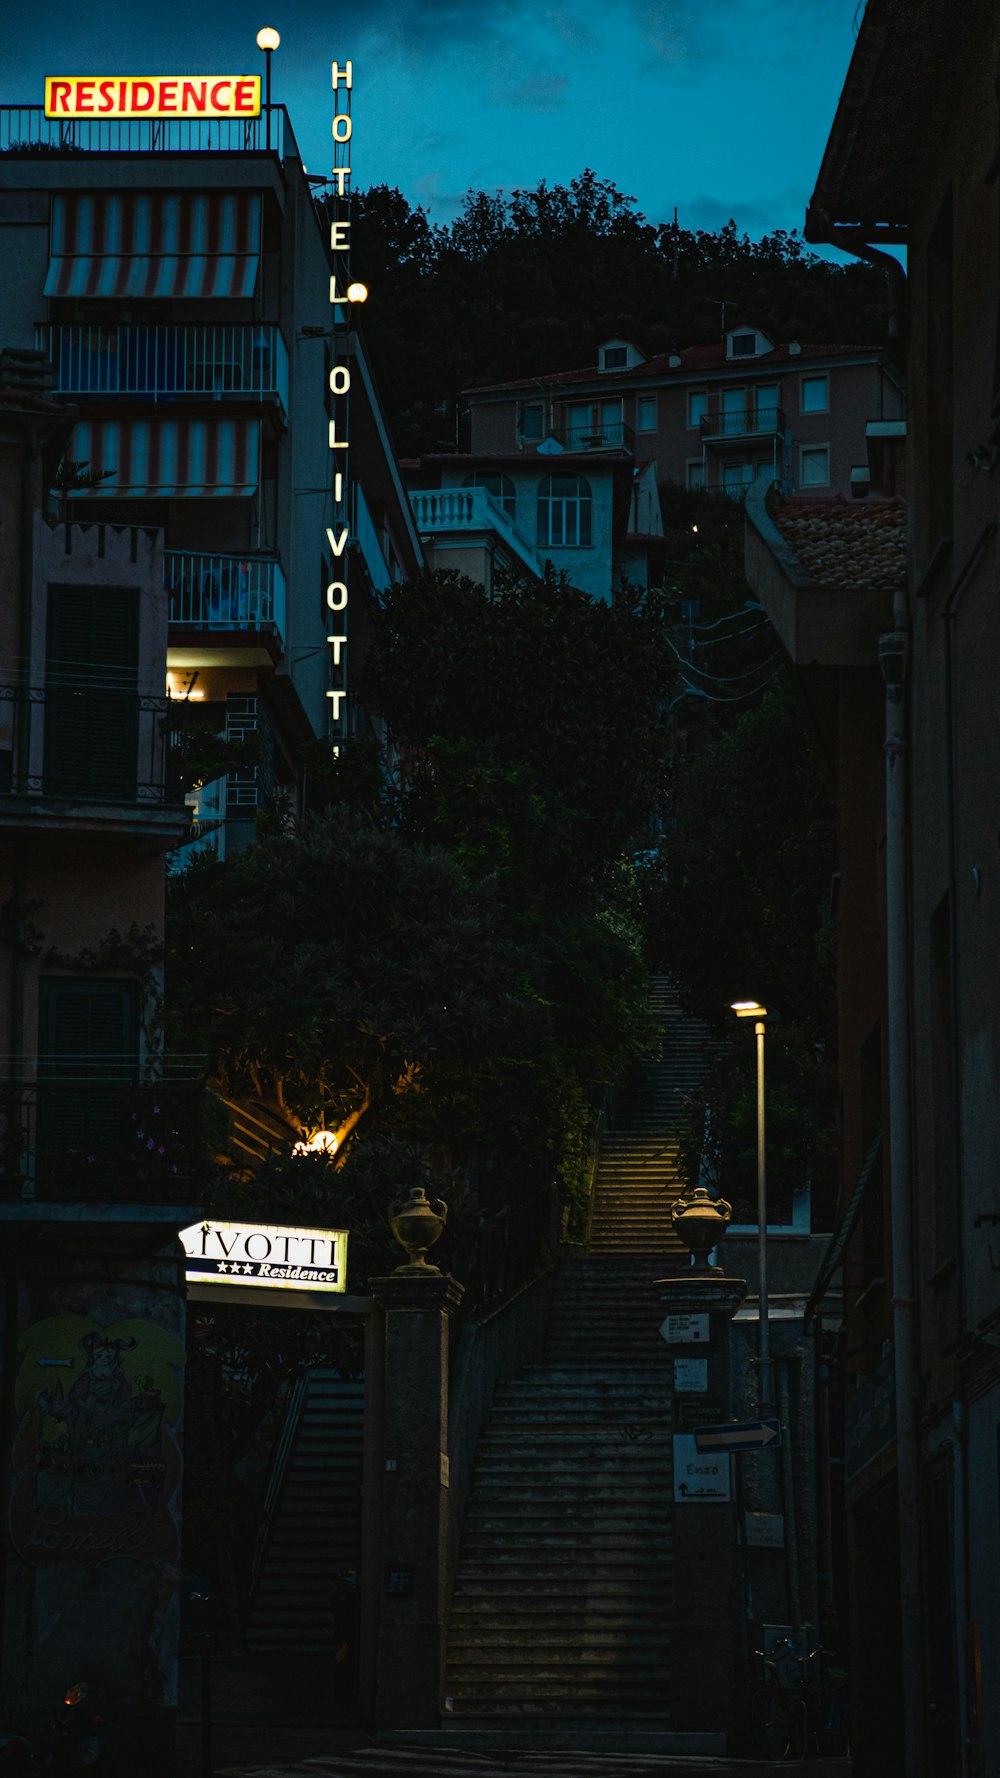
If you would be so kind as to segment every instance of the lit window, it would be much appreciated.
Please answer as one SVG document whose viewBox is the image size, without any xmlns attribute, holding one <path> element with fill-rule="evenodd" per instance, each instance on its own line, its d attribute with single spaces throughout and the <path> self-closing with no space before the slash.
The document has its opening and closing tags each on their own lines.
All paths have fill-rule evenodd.
<svg viewBox="0 0 1000 1778">
<path fill-rule="evenodd" d="M 800 451 L 800 487 L 825 486 L 829 484 L 829 449 L 826 445 L 818 447 L 803 447 Z"/>
<path fill-rule="evenodd" d="M 543 436 L 543 409 L 541 404 L 524 404 L 521 409 L 520 416 L 520 431 L 522 439 L 526 442 L 540 442 Z"/>
<path fill-rule="evenodd" d="M 656 407 L 656 396 L 639 396 L 637 404 L 637 431 L 655 431 L 657 422 Z"/>
<path fill-rule="evenodd" d="M 732 334 L 730 355 L 734 357 L 751 356 L 756 354 L 756 334 L 752 332 Z"/>
<path fill-rule="evenodd" d="M 829 411 L 829 390 L 828 375 L 803 376 L 801 380 L 801 413 L 824 413 Z"/>
<path fill-rule="evenodd" d="M 515 485 L 509 477 L 499 472 L 475 472 L 465 478 L 462 485 L 466 487 L 483 488 L 500 504 L 507 515 L 513 519 L 516 515 L 516 492 Z"/>
<path fill-rule="evenodd" d="M 627 368 L 627 347 L 609 347 L 603 349 L 603 364 L 605 370 Z"/>
<path fill-rule="evenodd" d="M 693 428 L 699 425 L 707 410 L 707 394 L 704 390 L 697 392 L 690 392 L 688 396 L 688 425 Z"/>
<path fill-rule="evenodd" d="M 582 477 L 567 475 L 552 475 L 539 483 L 537 499 L 538 543 L 540 548 L 591 546 L 592 495 L 588 482 Z"/>
</svg>

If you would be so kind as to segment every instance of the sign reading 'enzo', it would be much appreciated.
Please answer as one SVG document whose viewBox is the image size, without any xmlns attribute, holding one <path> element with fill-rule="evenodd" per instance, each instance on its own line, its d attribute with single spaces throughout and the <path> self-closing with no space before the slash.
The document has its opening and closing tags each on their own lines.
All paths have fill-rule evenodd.
<svg viewBox="0 0 1000 1778">
<path fill-rule="evenodd" d="M 204 75 L 187 77 L 48 77 L 45 83 L 45 116 L 59 119 L 95 116 L 169 118 L 223 117 L 250 118 L 259 116 L 261 107 L 261 77 Z"/>
<path fill-rule="evenodd" d="M 185 1253 L 187 1282 L 344 1293 L 346 1286 L 347 1231 L 207 1221 L 183 1229 L 180 1236 Z"/>
</svg>

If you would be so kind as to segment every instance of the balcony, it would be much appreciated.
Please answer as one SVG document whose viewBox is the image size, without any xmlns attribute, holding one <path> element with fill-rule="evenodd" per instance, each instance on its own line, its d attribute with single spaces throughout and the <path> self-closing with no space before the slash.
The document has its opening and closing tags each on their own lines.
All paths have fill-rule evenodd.
<svg viewBox="0 0 1000 1778">
<path fill-rule="evenodd" d="M 34 158 L 43 155 L 81 156 L 86 154 L 271 153 L 280 158 L 299 154 L 284 106 L 264 106 L 258 119 L 212 118 L 147 119 L 134 117 L 57 119 L 46 117 L 43 105 L 1 105 L 0 110 L 0 154 Z"/>
<path fill-rule="evenodd" d="M 701 437 L 707 442 L 721 443 L 751 439 L 772 438 L 783 435 L 785 430 L 785 412 L 777 407 L 771 407 L 754 409 L 749 406 L 732 410 L 713 410 L 702 415 L 700 421 Z"/>
<path fill-rule="evenodd" d="M 604 422 L 596 421 L 592 424 L 557 427 L 551 428 L 543 437 L 530 440 L 521 435 L 518 442 L 521 449 L 538 451 L 547 439 L 554 439 L 564 450 L 575 452 L 606 451 L 634 451 L 634 433 L 632 428 L 622 421 Z"/>
<path fill-rule="evenodd" d="M 52 1204 L 131 1205 L 140 1211 L 139 1221 L 156 1208 L 190 1203 L 200 1161 L 200 1105 L 204 1057 L 173 1056 L 141 1070 L 135 1055 L 73 1055 L 0 1059 L 0 1205 L 28 1209 Z"/>
<path fill-rule="evenodd" d="M 411 491 L 409 496 L 417 529 L 424 536 L 492 531 L 497 534 L 524 566 L 540 578 L 543 573 L 543 566 L 536 552 L 505 509 L 486 489 L 481 488 L 447 488 Z"/>
<path fill-rule="evenodd" d="M 167 697 L 144 694 L 113 684 L 76 682 L 39 685 L 0 684 L 0 826 L 18 827 L 28 819 L 35 828 L 71 823 L 74 828 L 149 832 L 172 840 L 188 828 L 179 790 L 172 785 L 168 771 Z"/>
<path fill-rule="evenodd" d="M 386 592 L 392 584 L 392 575 L 383 550 L 382 543 L 359 481 L 354 486 L 354 523 L 352 540 L 358 547 L 374 588 L 380 594 Z"/>
<path fill-rule="evenodd" d="M 160 403 L 187 398 L 212 401 L 276 402 L 286 414 L 288 407 L 288 353 L 277 326 L 180 326 L 176 327 L 53 325 L 36 327 L 36 347 L 52 360 L 56 391 L 67 396 Z"/>
<path fill-rule="evenodd" d="M 268 659 L 274 650 L 283 652 L 286 627 L 286 581 L 282 570 L 275 558 L 169 551 L 164 554 L 164 579 L 169 601 L 169 624 L 172 665 L 177 631 L 181 629 L 242 634 L 269 641 Z"/>
</svg>

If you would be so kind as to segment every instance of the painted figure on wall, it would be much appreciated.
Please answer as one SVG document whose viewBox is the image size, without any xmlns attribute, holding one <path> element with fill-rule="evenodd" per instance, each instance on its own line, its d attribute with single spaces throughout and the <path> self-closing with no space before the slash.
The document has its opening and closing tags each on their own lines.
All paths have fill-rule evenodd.
<svg viewBox="0 0 1000 1778">
<path fill-rule="evenodd" d="M 106 1329 L 79 1315 L 52 1316 L 28 1329 L 18 1343 L 23 1356 L 16 1389 L 20 1423 L 14 1446 L 14 1482 L 10 1511 L 11 1537 L 23 1556 L 34 1562 L 104 1558 L 111 1555 L 173 1555 L 177 1546 L 175 1499 L 181 1462 L 175 1435 L 181 1404 L 178 1370 L 185 1356 L 175 1340 L 152 1322 L 122 1322 Z"/>
</svg>

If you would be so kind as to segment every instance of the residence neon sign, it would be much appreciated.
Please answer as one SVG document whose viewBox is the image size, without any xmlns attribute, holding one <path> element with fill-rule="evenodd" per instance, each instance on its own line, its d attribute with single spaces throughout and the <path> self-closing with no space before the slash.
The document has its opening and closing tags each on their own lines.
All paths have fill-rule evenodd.
<svg viewBox="0 0 1000 1778">
<path fill-rule="evenodd" d="M 329 427 L 329 447 L 333 454 L 333 483 L 334 525 L 326 527 L 326 539 L 333 561 L 333 576 L 326 589 L 326 607 L 340 619 L 336 631 L 326 637 L 332 651 L 332 668 L 338 683 L 325 694 L 332 700 L 335 735 L 346 735 L 347 662 L 349 586 L 346 552 L 350 534 L 348 475 L 350 366 L 334 362 L 329 372 L 329 388 L 337 403 Z M 332 128 L 335 163 L 330 174 L 336 185 L 336 201 L 346 211 L 351 170 L 349 145 L 354 131 L 349 102 L 353 86 L 353 62 L 348 59 L 342 68 L 336 60 L 331 66 L 331 86 L 335 95 Z M 346 274 L 350 244 L 350 219 L 338 216 L 330 225 L 330 252 L 339 255 Z M 333 339 L 337 342 L 338 305 L 362 299 L 360 286 L 348 285 L 343 295 L 338 289 L 336 270 L 330 277 L 329 299 L 333 309 Z M 346 95 L 346 110 L 338 109 L 341 87 Z M 335 740 L 335 756 L 341 751 Z"/>
<path fill-rule="evenodd" d="M 47 77 L 45 81 L 45 116 L 57 119 L 97 117 L 199 118 L 252 118 L 261 115 L 261 85 L 260 76 L 200 75 L 168 77 Z"/>
<path fill-rule="evenodd" d="M 187 1283 L 285 1290 L 343 1293 L 346 1289 L 348 1232 L 344 1230 L 291 1227 L 205 1220 L 183 1230 L 179 1236 L 186 1255 L 185 1268 Z"/>
</svg>

